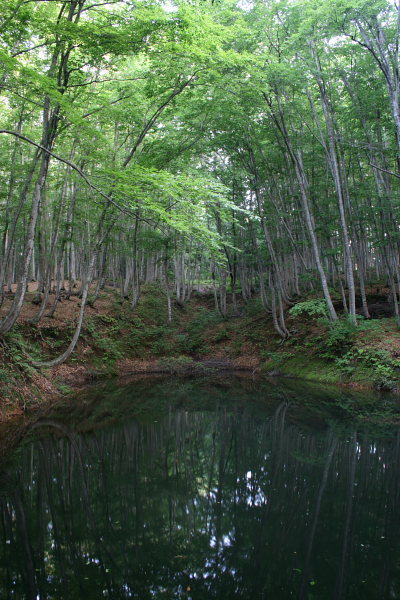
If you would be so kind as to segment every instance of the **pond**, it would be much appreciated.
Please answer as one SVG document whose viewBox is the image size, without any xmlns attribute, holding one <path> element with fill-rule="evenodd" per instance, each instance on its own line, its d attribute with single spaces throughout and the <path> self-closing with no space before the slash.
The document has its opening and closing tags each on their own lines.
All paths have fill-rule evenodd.
<svg viewBox="0 0 400 600">
<path fill-rule="evenodd" d="M 279 383 L 229 376 L 225 378 L 140 380 L 118 388 L 113 384 L 98 387 L 62 405 L 27 427 L 24 439 L 3 464 L 0 480 L 0 598 L 8 599 L 192 599 L 373 599 L 400 598 L 400 439 L 398 426 L 349 419 L 347 407 L 355 403 L 367 409 L 376 399 L 335 390 L 326 391 L 295 382 Z"/>
</svg>

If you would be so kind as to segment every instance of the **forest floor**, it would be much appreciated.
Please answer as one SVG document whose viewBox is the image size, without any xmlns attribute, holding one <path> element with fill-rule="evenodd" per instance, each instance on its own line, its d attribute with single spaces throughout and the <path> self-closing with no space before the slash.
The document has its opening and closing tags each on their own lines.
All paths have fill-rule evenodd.
<svg viewBox="0 0 400 600">
<path fill-rule="evenodd" d="M 400 330 L 394 318 L 362 320 L 356 328 L 343 318 L 333 327 L 322 319 L 309 316 L 288 317 L 287 324 L 292 336 L 283 343 L 274 330 L 271 319 L 256 298 L 239 308 L 240 316 L 231 314 L 225 319 L 215 310 L 213 295 L 209 293 L 194 293 L 190 301 L 183 306 L 174 305 L 172 323 L 167 323 L 166 296 L 157 286 L 148 285 L 143 287 L 139 303 L 135 310 L 111 287 L 104 290 L 93 306 L 87 306 L 84 328 L 76 350 L 67 362 L 51 369 L 34 370 L 30 360 L 53 358 L 64 351 L 72 337 L 79 310 L 79 297 L 73 296 L 60 302 L 53 318 L 44 317 L 37 326 L 28 322 L 38 309 L 33 302 L 36 294 L 34 287 L 30 288 L 16 328 L 0 342 L 0 379 L 1 385 L 0 420 L 40 405 L 43 400 L 65 395 L 100 378 L 143 373 L 204 374 L 223 369 L 242 370 L 269 375 L 290 376 L 325 383 L 334 383 L 360 389 L 376 389 L 396 391 L 400 388 Z M 374 302 L 387 296 L 388 290 L 380 287 L 369 290 L 369 301 Z M 10 293 L 0 311 L 0 318 L 7 310 L 13 299 Z"/>
</svg>

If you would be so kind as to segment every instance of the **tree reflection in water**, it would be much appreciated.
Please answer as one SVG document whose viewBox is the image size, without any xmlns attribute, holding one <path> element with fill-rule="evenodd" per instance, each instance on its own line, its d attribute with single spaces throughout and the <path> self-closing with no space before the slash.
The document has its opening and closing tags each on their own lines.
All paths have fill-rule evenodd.
<svg viewBox="0 0 400 600">
<path fill-rule="evenodd" d="M 400 437 L 396 430 L 383 437 L 338 427 L 335 422 L 322 428 L 307 427 L 296 419 L 296 409 L 285 400 L 273 403 L 275 407 L 255 410 L 243 401 L 211 403 L 202 411 L 200 398 L 196 408 L 173 407 L 156 421 L 140 418 L 79 435 L 73 426 L 49 420 L 38 425 L 49 433 L 22 447 L 1 478 L 0 598 L 97 599 L 104 598 L 171 599 L 254 599 L 319 598 L 378 599 L 400 598 L 399 551 L 399 525 Z"/>
</svg>

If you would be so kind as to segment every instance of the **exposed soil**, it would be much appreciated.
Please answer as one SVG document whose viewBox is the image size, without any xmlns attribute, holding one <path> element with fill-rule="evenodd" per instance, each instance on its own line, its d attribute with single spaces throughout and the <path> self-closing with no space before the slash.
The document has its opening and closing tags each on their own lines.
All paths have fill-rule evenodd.
<svg viewBox="0 0 400 600">
<path fill-rule="evenodd" d="M 78 295 L 79 288 L 74 289 L 75 295 L 71 295 L 68 300 L 65 297 L 60 299 L 53 317 L 46 316 L 53 306 L 55 295 L 50 293 L 48 305 L 45 315 L 36 326 L 38 329 L 47 327 L 60 328 L 69 327 L 75 323 L 79 313 L 80 299 Z M 34 301 L 37 296 L 37 282 L 30 282 L 23 307 L 17 323 L 25 324 L 38 312 L 38 306 Z M 111 307 L 109 295 L 100 295 L 96 302 L 94 307 L 87 305 L 85 311 L 87 317 L 98 314 L 109 314 Z M 13 300 L 14 293 L 6 293 L 3 305 L 0 309 L 0 319 L 8 312 Z M 15 292 L 16 285 L 12 285 L 13 292 Z"/>
</svg>

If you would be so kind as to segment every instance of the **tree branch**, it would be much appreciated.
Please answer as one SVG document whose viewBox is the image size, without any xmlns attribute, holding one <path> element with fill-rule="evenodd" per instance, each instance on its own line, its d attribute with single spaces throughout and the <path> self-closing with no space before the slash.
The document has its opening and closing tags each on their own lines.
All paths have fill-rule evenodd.
<svg viewBox="0 0 400 600">
<path fill-rule="evenodd" d="M 388 170 L 382 168 L 375 165 L 371 163 L 369 163 L 370 166 L 382 172 L 386 173 L 395 177 L 399 179 L 400 179 L 400 174 L 397 174 Z"/>
<path fill-rule="evenodd" d="M 127 208 L 122 207 L 111 198 L 111 196 L 107 195 L 91 182 L 88 178 L 79 167 L 70 161 L 56 154 L 48 149 L 42 145 L 19 133 L 14 131 L 0 129 L 0 134 L 5 134 L 14 136 L 32 145 L 45 152 L 57 160 L 69 166 L 80 175 L 89 187 L 96 192 L 119 210 L 122 212 L 130 212 Z"/>
</svg>

